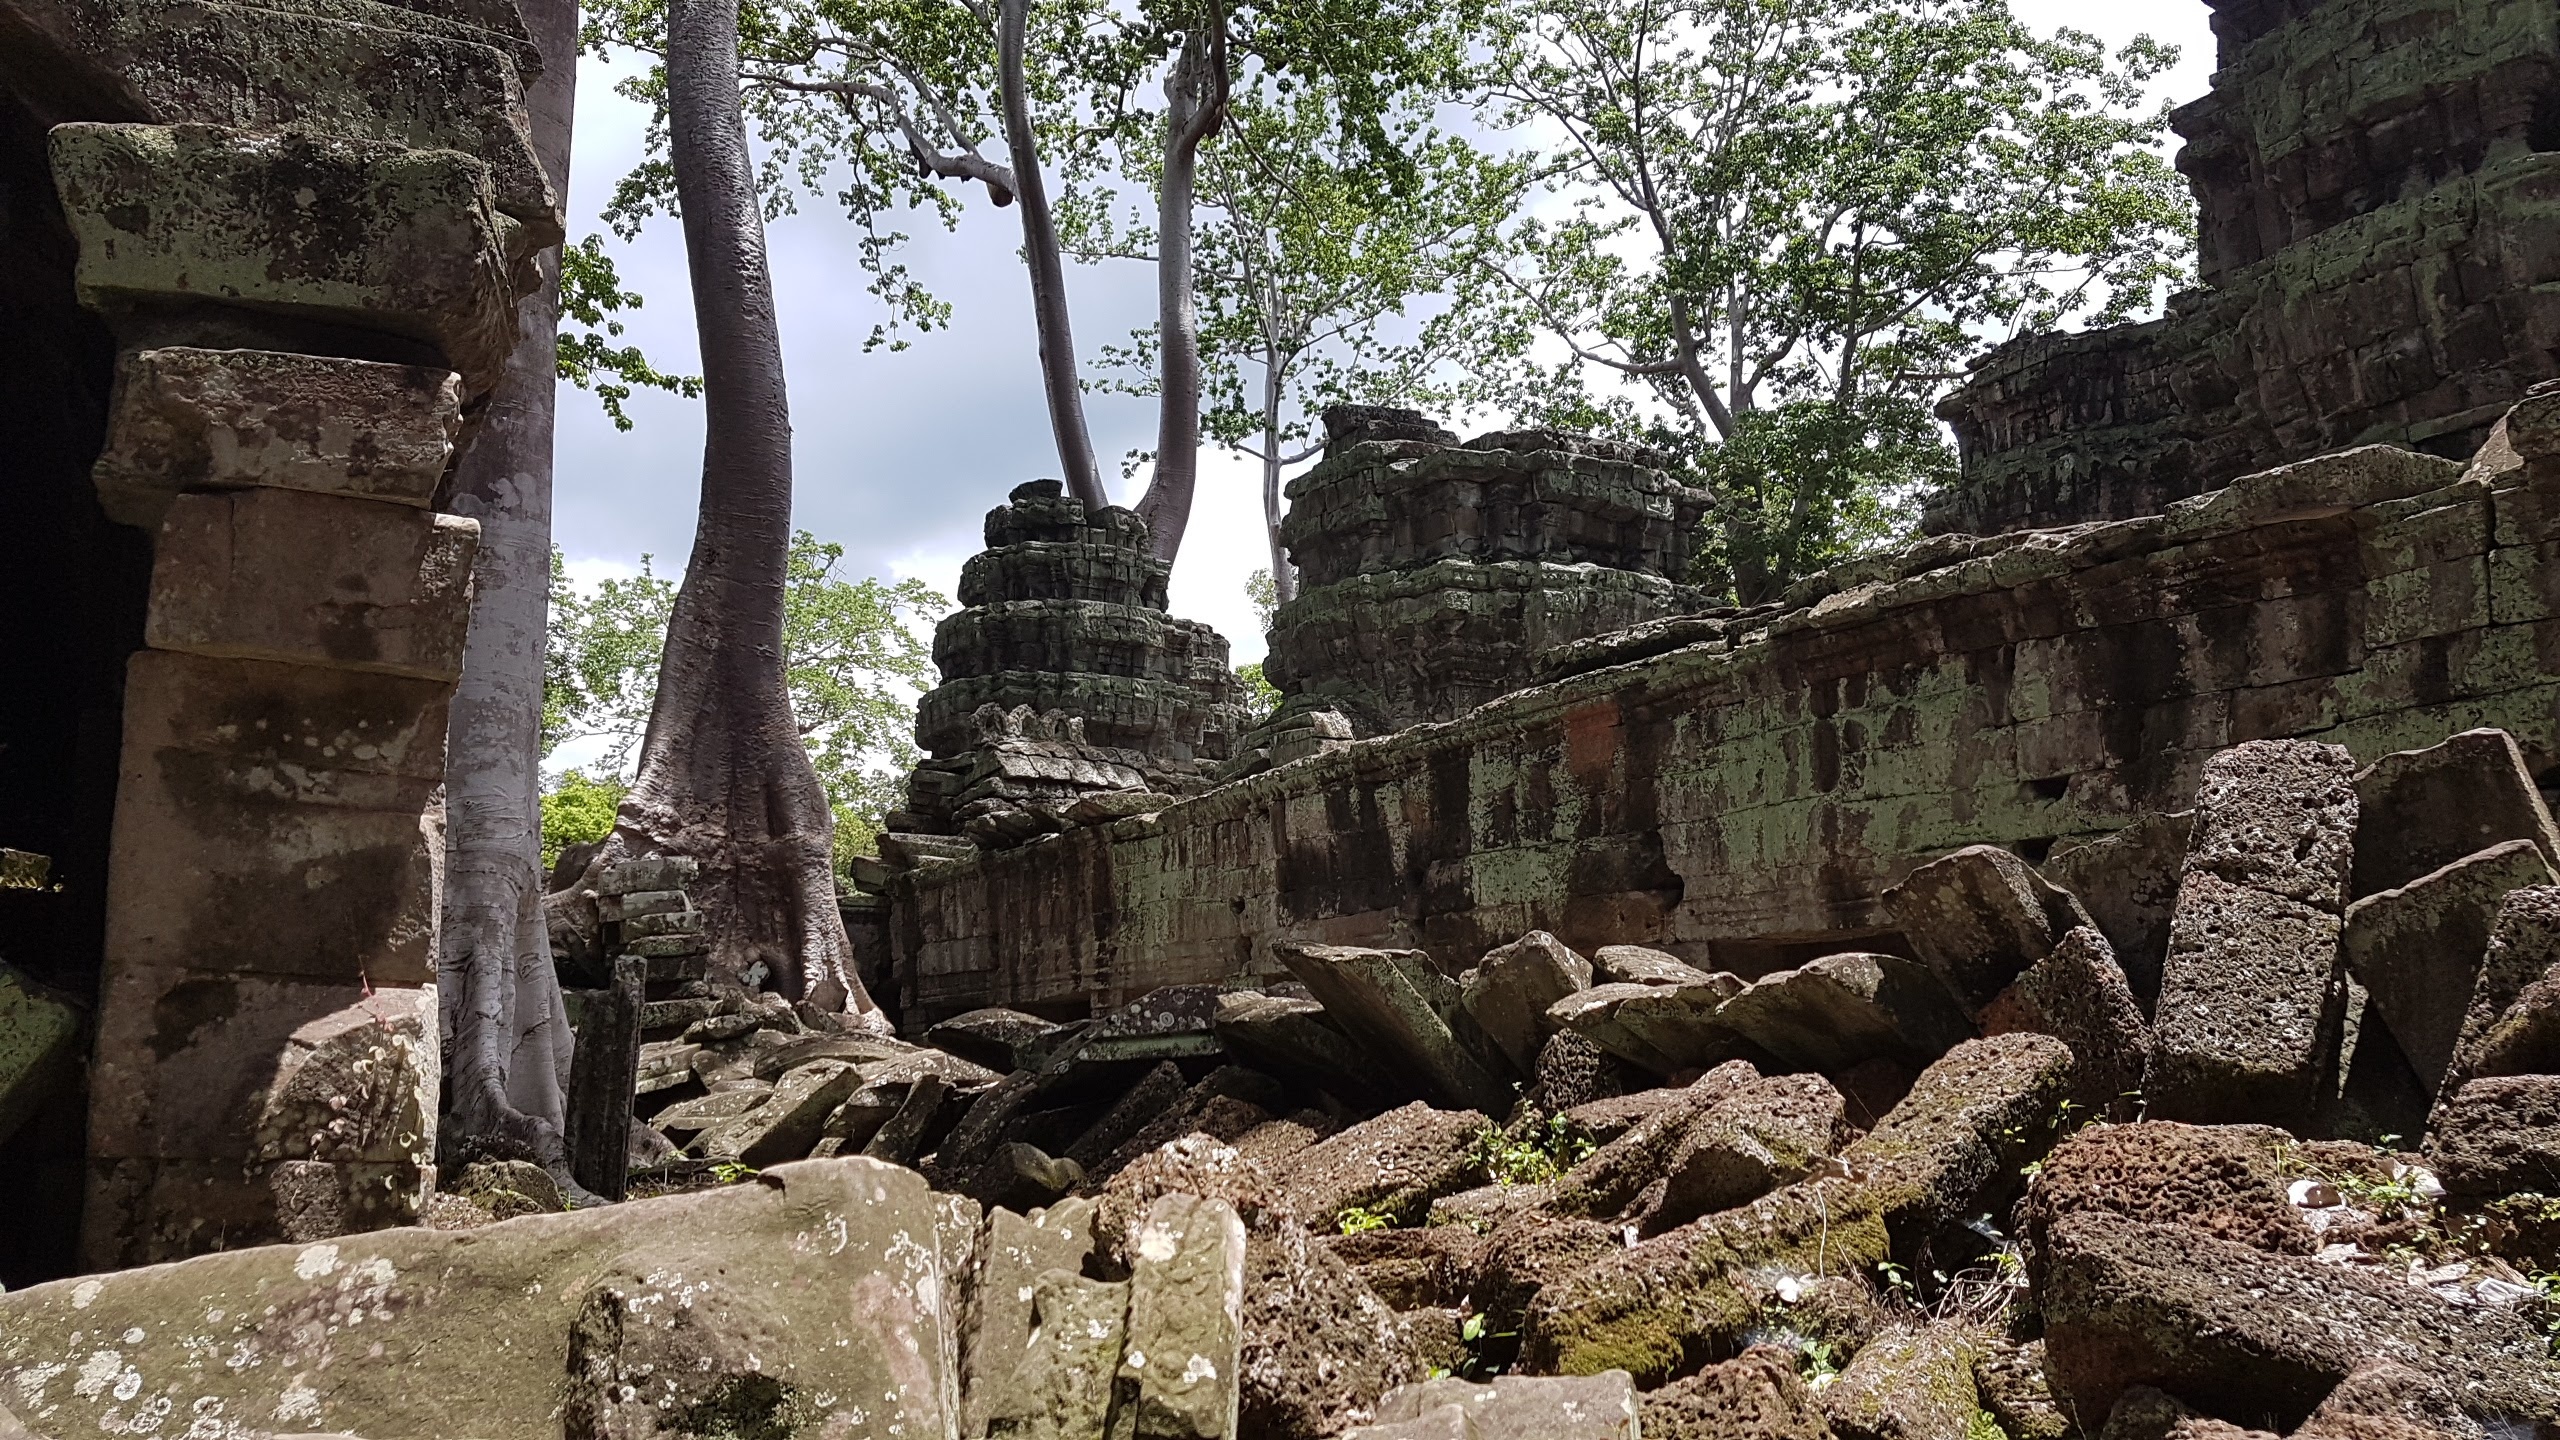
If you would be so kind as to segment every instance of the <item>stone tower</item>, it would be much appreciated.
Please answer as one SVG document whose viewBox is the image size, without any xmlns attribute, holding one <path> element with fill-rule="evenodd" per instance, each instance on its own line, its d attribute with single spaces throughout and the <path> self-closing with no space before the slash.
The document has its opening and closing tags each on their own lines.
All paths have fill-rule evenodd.
<svg viewBox="0 0 2560 1440">
<path fill-rule="evenodd" d="M 994 847 L 1066 827 L 1070 804 L 1096 792 L 1179 795 L 1203 789 L 1242 726 L 1241 687 L 1230 668 L 1227 642 L 1207 625 L 1166 614 L 1170 564 L 1152 557 L 1143 521 L 1121 506 L 1090 512 L 1052 479 L 1022 485 L 985 519 L 985 549 L 965 564 L 958 593 L 962 608 L 939 623 L 933 648 L 942 683 L 921 699 L 915 736 L 930 757 L 910 777 L 908 809 L 890 817 L 890 832 L 908 835 L 962 835 Z"/>
<path fill-rule="evenodd" d="M 2200 204 L 2199 289 L 2175 298 L 2162 320 L 2083 333 L 2027 337 L 1992 352 L 1940 411 L 1957 432 L 1963 478 L 1932 501 L 1923 529 L 1979 533 L 2145 515 L 2246 474 L 2352 445 L 2390 441 L 2464 459 L 2530 384 L 2560 374 L 2560 63 L 2560 33 L 2549 4 L 2510 0 L 2325 0 L 2212 0 L 2220 61 L 2211 93 L 2172 116 L 2187 144 L 2177 160 Z"/>
<path fill-rule="evenodd" d="M 1266 675 L 1286 696 L 1280 727 L 1311 711 L 1338 710 L 1365 736 L 1452 717 L 1536 680 L 1545 650 L 1693 607 L 1699 598 L 1681 585 L 1708 497 L 1677 482 L 1641 448 L 1546 430 L 1496 433 L 1463 444 L 1417 414 L 1361 407 L 1329 410 L 1325 459 L 1289 484 L 1284 538 L 1299 572 L 1301 592 L 1276 615 Z"/>
</svg>

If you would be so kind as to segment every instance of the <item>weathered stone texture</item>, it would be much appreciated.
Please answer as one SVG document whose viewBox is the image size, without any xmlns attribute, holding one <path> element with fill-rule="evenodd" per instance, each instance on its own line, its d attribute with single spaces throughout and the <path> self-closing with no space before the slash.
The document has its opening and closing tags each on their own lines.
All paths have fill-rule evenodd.
<svg viewBox="0 0 2560 1440">
<path fill-rule="evenodd" d="M 2520 406 L 2509 458 L 2422 495 L 2306 514 L 2279 486 L 2264 514 L 2251 497 L 2095 528 L 1934 545 L 1806 581 L 1794 603 L 1711 641 L 1517 694 L 1442 727 L 1357 743 L 1110 827 L 1078 830 L 1040 847 L 902 875 L 893 884 L 900 980 L 923 1018 L 989 1005 L 1115 1004 L 1154 985 L 1278 973 L 1272 944 L 1289 939 L 1422 948 L 1450 974 L 1534 928 L 1587 955 L 1608 944 L 1646 944 L 1704 969 L 1768 970 L 1769 937 L 1811 952 L 1866 949 L 1891 924 L 1878 896 L 1918 865 L 1971 844 L 2033 847 L 2191 808 L 2206 757 L 2250 738 L 2313 737 L 2367 762 L 2480 725 L 2509 730 L 2535 774 L 2560 762 L 2560 646 L 2560 517 L 2560 395 Z"/>
<path fill-rule="evenodd" d="M 1266 674 L 1285 696 L 1283 714 L 1336 709 L 1367 735 L 1454 716 L 1539 678 L 1544 651 L 1690 608 L 1694 598 L 1679 588 L 1705 496 L 1672 480 L 1657 457 L 1631 447 L 1548 431 L 1500 432 L 1460 445 L 1416 415 L 1343 409 L 1329 415 L 1326 459 L 1289 483 L 1283 538 L 1299 571 L 1301 592 L 1276 615 Z"/>
<path fill-rule="evenodd" d="M 2178 160 L 2200 202 L 2200 290 L 2174 299 L 2164 320 L 2076 334 L 2027 337 L 1992 352 L 1944 408 L 1964 453 L 1964 478 L 1932 501 L 1924 529 L 1984 531 L 2148 514 L 2251 470 L 2350 444 L 2381 440 L 2464 454 L 2529 385 L 2553 375 L 2560 318 L 2560 252 L 2545 242 L 2560 211 L 2560 167 L 2537 128 L 2560 70 L 2560 37 L 2531 5 L 2341 0 L 2311 7 L 2218 4 L 2221 53 L 2212 93 L 2173 116 L 2188 144 Z"/>
</svg>

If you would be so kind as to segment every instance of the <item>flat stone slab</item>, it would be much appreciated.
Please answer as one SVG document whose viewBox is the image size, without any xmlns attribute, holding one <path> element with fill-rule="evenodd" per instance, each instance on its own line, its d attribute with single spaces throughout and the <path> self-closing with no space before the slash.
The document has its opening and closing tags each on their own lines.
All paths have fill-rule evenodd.
<svg viewBox="0 0 2560 1440">
<path fill-rule="evenodd" d="M 1357 1106 L 1390 1103 L 1411 1093 L 1408 1083 L 1387 1069 L 1371 1049 L 1353 1040 L 1317 1001 L 1255 992 L 1233 992 L 1223 997 L 1214 1024 L 1222 1043 L 1236 1059 L 1310 1088 L 1326 1091 Z"/>
<path fill-rule="evenodd" d="M 2187 875 L 2203 873 L 2334 914 L 2344 908 L 2359 814 L 2355 761 L 2344 747 L 2305 741 L 2251 741 L 2216 753 L 2203 767 L 2186 862 Z"/>
<path fill-rule="evenodd" d="M 1146 1440 L 1234 1440 L 1241 1395 L 1246 1234 L 1236 1210 L 1226 1201 L 1173 1192 L 1155 1199 L 1130 1244 L 1129 1310 L 1126 1341 L 1118 1375 L 1135 1419 L 1127 1432 Z"/>
<path fill-rule="evenodd" d="M 2043 879 L 2025 860 L 2003 848 L 1985 845 L 1965 848 L 1920 866 L 1883 895 L 1885 908 L 1921 957 L 1968 1009 L 1978 1010 L 2049 950 L 2077 920 L 2075 903 Z"/>
<path fill-rule="evenodd" d="M 659 1401 L 779 1424 L 780 1415 L 844 1436 L 941 1435 L 954 1423 L 948 1278 L 932 1198 L 919 1175 L 862 1159 L 779 1166 L 741 1185 L 449 1232 L 405 1229 L 215 1254 L 175 1264 L 60 1281 L 0 1296 L 0 1392 L 20 1421 L 41 1436 L 108 1434 L 134 1417 L 162 1414 L 249 1430 L 362 1434 L 369 1440 L 558 1440 L 563 1404 L 589 1418 L 587 1433 L 650 1433 Z"/>
<path fill-rule="evenodd" d="M 2153 1038 L 2134 994 L 2105 937 L 2094 927 L 2082 926 L 2069 931 L 2049 955 L 2031 966 L 1982 1012 L 1981 1023 L 1986 1036 L 2022 1031 L 2050 1034 L 2070 1045 L 2076 1060 L 2074 1099 L 2100 1111 L 2129 1105 L 2142 1086 L 2152 1056 Z"/>
<path fill-rule="evenodd" d="M 975 1435 L 996 1415 L 1021 1408 L 1013 1373 L 1033 1341 L 1037 1303 L 1044 1279 L 1052 1273 L 1079 1274 L 1095 1246 L 1095 1205 L 1091 1200 L 1071 1199 L 1027 1216 L 999 1207 L 988 1212 L 974 1283 L 973 1324 L 962 1340 L 962 1433 Z M 1039 1382 L 1062 1401 L 1072 1402 L 1075 1387 L 1065 1376 Z M 1056 1306 L 1081 1306 L 1092 1298 L 1070 1286 L 1059 1288 Z M 1110 1374 L 1120 1360 L 1115 1347 L 1101 1381 L 1107 1409 Z M 1073 1359 L 1069 1353 L 1053 1351 L 1043 1364 Z M 1110 1327 L 1116 1348 L 1120 1323 L 1115 1311 Z M 1037 1433 L 1027 1423 L 1022 1433 Z"/>
<path fill-rule="evenodd" d="M 1534 931 L 1519 940 L 1491 951 L 1460 978 L 1463 1006 L 1507 1057 L 1516 1074 L 1534 1075 L 1539 1052 L 1552 1030 L 1547 1013 L 1555 1003 L 1592 984 L 1592 964 L 1546 931 Z"/>
<path fill-rule="evenodd" d="M 515 341 L 513 261 L 486 163 L 460 152 L 291 132 L 259 134 L 208 126 L 74 123 L 53 128 L 47 139 L 57 191 L 81 253 L 76 278 L 82 303 L 107 311 L 180 300 L 216 301 L 410 339 L 429 357 L 463 374 L 467 394 L 492 388 Z"/>
<path fill-rule="evenodd" d="M 1512 1096 L 1502 1057 L 1461 1006 L 1457 985 L 1437 972 L 1423 953 L 1285 943 L 1275 946 L 1275 952 L 1346 1033 L 1373 1046 L 1426 1085 L 1445 1102 L 1492 1113 L 1507 1113 Z"/>
<path fill-rule="evenodd" d="M 1455 1378 L 1442 1378 L 1394 1389 L 1379 1401 L 1377 1414 L 1381 1427 L 1410 1426 L 1449 1407 L 1458 1407 L 1467 1428 L 1454 1432 L 1484 1440 L 1634 1440 L 1638 1434 L 1639 1401 L 1632 1378 L 1625 1371 L 1609 1371 L 1594 1375 L 1565 1377 L 1500 1376 L 1485 1385 Z M 1350 1432 L 1355 1438 L 1379 1434 L 1380 1430 L 1364 1429 Z M 1431 1434 L 1429 1430 L 1385 1430 L 1390 1434 Z"/>
<path fill-rule="evenodd" d="M 2379 1014 L 2431 1100 L 2437 1095 L 2456 1052 L 2502 904 L 2509 892 L 2555 883 L 2552 866 L 2532 840 L 2508 840 L 2394 887 L 2371 893 L 2347 907 L 2341 946 L 2348 973 L 2370 993 L 2370 1012 Z"/>
<path fill-rule="evenodd" d="M 1820 957 L 1795 970 L 1776 972 L 1752 983 L 1716 1012 L 1716 1021 L 1762 1051 L 1792 1065 L 1828 1073 L 1842 1071 L 1879 1055 L 1924 1066 L 1976 1033 L 1957 1001 L 1933 968 L 1890 955 L 1844 954 Z"/>
</svg>

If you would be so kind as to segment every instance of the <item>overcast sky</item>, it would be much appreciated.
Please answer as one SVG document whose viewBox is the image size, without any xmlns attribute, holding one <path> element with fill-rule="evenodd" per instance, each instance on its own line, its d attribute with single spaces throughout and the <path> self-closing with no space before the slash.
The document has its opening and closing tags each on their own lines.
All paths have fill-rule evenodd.
<svg viewBox="0 0 2560 1440">
<path fill-rule="evenodd" d="M 905 258 L 922 280 L 956 307 L 953 325 L 900 353 L 861 353 L 880 309 L 863 288 L 850 226 L 821 203 L 768 230 L 795 426 L 796 524 L 845 547 L 852 575 L 918 576 L 949 595 L 965 557 L 979 547 L 982 516 L 1018 482 L 1057 473 L 1039 382 L 1016 217 L 974 199 L 956 234 L 918 217 Z M 565 389 L 561 395 L 555 533 L 578 577 L 625 571 L 650 552 L 662 574 L 679 570 L 690 545 L 700 475 L 699 405 L 646 391 L 629 404 L 637 429 L 618 434 L 589 396 Z M 1263 646 L 1241 583 L 1266 561 L 1254 467 L 1238 457 L 1211 449 L 1171 593 L 1174 612 L 1214 623 L 1232 642 L 1238 663 L 1259 658 Z M 2212 68 L 2207 8 L 2200 0 L 2012 0 L 2021 15 L 2044 29 L 2069 23 L 2117 43 L 2146 32 L 2183 50 L 2160 93 L 2181 101 L 2203 94 Z M 631 70 L 588 59 L 581 68 L 570 206 L 572 238 L 605 229 L 596 218 L 616 180 L 640 157 L 646 112 L 610 91 Z M 662 369 L 695 371 L 695 345 L 678 227 L 661 219 L 630 245 L 607 239 L 627 287 L 648 297 L 628 331 Z M 1142 267 L 1072 267 L 1069 276 L 1078 349 L 1088 357 L 1152 317 L 1153 279 Z M 1153 441 L 1152 405 L 1126 396 L 1090 396 L 1092 434 L 1108 478 L 1118 476 L 1117 457 Z M 1127 504 L 1139 486 L 1115 482 L 1113 498 Z"/>
</svg>

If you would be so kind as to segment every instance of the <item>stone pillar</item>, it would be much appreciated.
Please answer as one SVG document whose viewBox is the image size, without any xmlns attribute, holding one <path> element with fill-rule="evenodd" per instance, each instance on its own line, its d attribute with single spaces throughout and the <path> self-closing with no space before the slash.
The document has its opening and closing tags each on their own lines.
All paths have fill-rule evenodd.
<svg viewBox="0 0 2560 1440">
<path fill-rule="evenodd" d="M 426 510 L 459 426 L 459 389 L 450 371 L 264 352 L 167 349 L 125 355 L 102 478 L 155 473 L 172 486 L 126 502 L 161 512 L 145 645 L 129 664 L 90 1133 L 91 1176 L 83 1258 L 94 1268 L 146 1263 L 281 1237 L 280 1206 L 335 1208 L 351 1229 L 409 1222 L 431 1181 L 439 1070 L 434 950 L 440 881 L 444 715 L 462 657 L 476 524 Z"/>
</svg>

